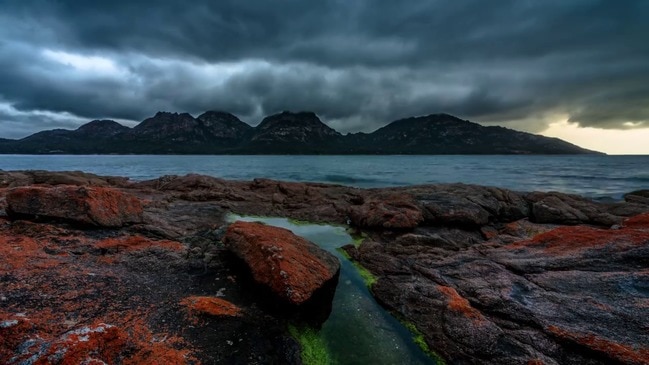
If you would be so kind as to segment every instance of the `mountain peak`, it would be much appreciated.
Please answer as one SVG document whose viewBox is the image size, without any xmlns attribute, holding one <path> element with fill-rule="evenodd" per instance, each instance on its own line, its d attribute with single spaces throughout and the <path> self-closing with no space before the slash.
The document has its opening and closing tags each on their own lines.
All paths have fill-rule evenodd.
<svg viewBox="0 0 649 365">
<path fill-rule="evenodd" d="M 165 111 L 159 111 L 152 117 L 147 119 L 161 119 L 180 118 L 194 118 L 188 113 L 169 112 Z"/>
<path fill-rule="evenodd" d="M 75 133 L 84 135 L 88 136 L 103 137 L 108 137 L 131 129 L 118 123 L 112 120 L 94 120 L 81 126 L 75 130 Z"/>
<path fill-rule="evenodd" d="M 262 129 L 282 127 L 300 128 L 309 127 L 324 130 L 328 134 L 334 134 L 338 135 L 340 134 L 322 122 L 318 116 L 314 112 L 306 111 L 294 112 L 285 111 L 265 117 L 257 127 L 258 129 Z"/>
<path fill-rule="evenodd" d="M 306 111 L 298 112 L 294 112 L 284 111 L 264 118 L 260 124 L 255 129 L 256 132 L 252 138 L 253 141 L 261 141 L 278 143 L 289 142 L 308 143 L 312 142 L 317 144 L 325 140 L 341 136 L 341 134 L 330 127 L 323 123 L 315 113 Z"/>
<path fill-rule="evenodd" d="M 173 113 L 161 111 L 131 129 L 109 120 L 96 120 L 79 127 L 76 131 L 64 130 L 43 131 L 20 140 L 3 142 L 0 153 L 214 153 L 351 154 L 572 154 L 595 153 L 561 140 L 512 130 L 501 127 L 487 127 L 443 113 L 432 114 L 401 119 L 393 122 L 371 133 L 359 133 L 343 135 L 323 123 L 315 113 L 308 111 L 293 112 L 285 111 L 265 117 L 255 129 L 230 113 L 212 109 L 195 118 L 187 113 Z"/>
<path fill-rule="evenodd" d="M 221 111 L 208 111 L 197 117 L 197 118 L 214 138 L 234 140 L 242 138 L 248 131 L 252 130 L 251 126 L 244 122 L 234 115 L 230 113 Z"/>
<path fill-rule="evenodd" d="M 239 118 L 232 114 L 227 112 L 221 111 L 207 111 L 197 117 L 196 119 L 202 121 L 206 126 L 210 126 L 216 124 L 226 125 L 230 127 L 235 126 L 239 128 L 243 128 L 248 129 L 252 127 L 246 123 L 242 122 Z"/>
</svg>

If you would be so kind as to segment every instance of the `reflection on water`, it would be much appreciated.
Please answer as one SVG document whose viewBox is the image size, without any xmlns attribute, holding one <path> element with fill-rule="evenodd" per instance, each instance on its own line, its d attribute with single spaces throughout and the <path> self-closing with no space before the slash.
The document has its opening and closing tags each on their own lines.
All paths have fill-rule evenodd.
<svg viewBox="0 0 649 365">
<path fill-rule="evenodd" d="M 288 229 L 325 249 L 338 257 L 341 263 L 341 270 L 339 282 L 334 299 L 332 312 L 328 319 L 322 326 L 318 335 L 329 351 L 333 360 L 338 364 L 435 364 L 434 360 L 429 357 L 413 342 L 411 333 L 399 322 L 376 303 L 353 264 L 336 249 L 353 241 L 343 227 L 309 224 L 296 224 L 284 218 L 243 217 L 234 215 L 228 220 L 256 221 Z"/>
</svg>

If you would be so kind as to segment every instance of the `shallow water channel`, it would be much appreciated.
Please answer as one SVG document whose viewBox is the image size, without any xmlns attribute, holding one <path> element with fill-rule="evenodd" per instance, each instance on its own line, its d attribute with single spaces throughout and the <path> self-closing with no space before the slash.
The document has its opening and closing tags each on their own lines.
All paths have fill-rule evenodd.
<svg viewBox="0 0 649 365">
<path fill-rule="evenodd" d="M 297 223 L 284 218 L 246 217 L 232 215 L 229 220 L 234 221 L 262 222 L 269 225 L 285 228 L 317 245 L 338 257 L 341 263 L 340 278 L 333 301 L 333 308 L 330 316 L 315 335 L 317 342 L 326 348 L 331 364 L 438 364 L 435 360 L 422 351 L 413 340 L 413 334 L 402 324 L 375 301 L 356 267 L 337 248 L 353 242 L 353 238 L 340 226 Z"/>
</svg>

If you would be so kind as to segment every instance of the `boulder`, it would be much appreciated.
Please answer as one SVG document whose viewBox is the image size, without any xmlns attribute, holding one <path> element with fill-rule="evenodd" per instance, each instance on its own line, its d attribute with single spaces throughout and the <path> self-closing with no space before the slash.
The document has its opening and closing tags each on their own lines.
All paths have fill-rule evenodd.
<svg viewBox="0 0 649 365">
<path fill-rule="evenodd" d="M 41 218 L 60 219 L 80 224 L 103 227 L 120 227 L 127 224 L 143 222 L 143 210 L 139 199 L 131 195 L 112 188 L 94 187 L 66 186 L 46 187 L 34 186 L 14 188 L 8 191 L 6 195 L 7 213 L 11 218 L 36 217 Z"/>
<path fill-rule="evenodd" d="M 289 230 L 257 223 L 243 222 L 239 221 L 229 226 L 224 237 L 224 242 L 228 248 L 244 261 L 251 270 L 253 278 L 258 282 L 266 286 L 280 298 L 292 304 L 299 305 L 308 301 L 316 291 L 332 280 L 337 279 L 340 268 L 340 263 L 336 257 L 308 241 L 295 235 Z"/>
</svg>

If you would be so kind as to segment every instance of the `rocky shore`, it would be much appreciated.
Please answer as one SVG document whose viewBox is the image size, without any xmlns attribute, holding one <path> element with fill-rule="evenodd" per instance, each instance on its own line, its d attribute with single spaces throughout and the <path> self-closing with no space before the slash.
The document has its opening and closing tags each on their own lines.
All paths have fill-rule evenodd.
<svg viewBox="0 0 649 365">
<path fill-rule="evenodd" d="M 649 364 L 649 191 L 630 192 L 621 203 L 599 203 L 578 196 L 555 193 L 522 193 L 497 188 L 458 184 L 376 189 L 361 189 L 327 184 L 282 182 L 269 180 L 229 181 L 200 175 L 168 176 L 136 183 L 120 177 L 105 177 L 80 172 L 0 171 L 0 364 L 235 364 L 300 363 L 300 346 L 287 330 L 287 316 L 269 296 L 297 307 L 337 279 L 337 262 L 288 232 L 253 224 L 227 225 L 226 214 L 277 216 L 312 222 L 346 224 L 365 237 L 361 244 L 344 247 L 349 256 L 376 277 L 371 290 L 376 299 L 395 315 L 416 327 L 429 347 L 451 364 Z M 303 259 L 317 264 L 302 265 Z"/>
</svg>

